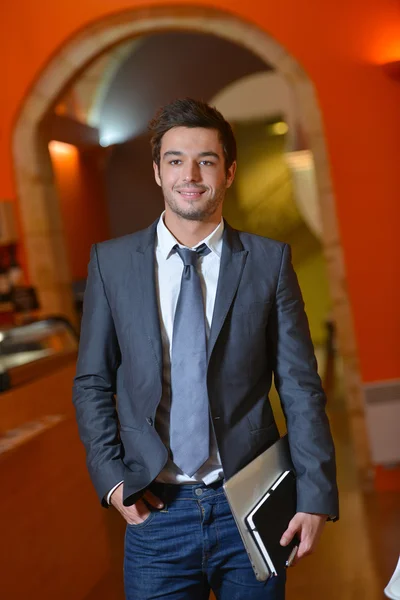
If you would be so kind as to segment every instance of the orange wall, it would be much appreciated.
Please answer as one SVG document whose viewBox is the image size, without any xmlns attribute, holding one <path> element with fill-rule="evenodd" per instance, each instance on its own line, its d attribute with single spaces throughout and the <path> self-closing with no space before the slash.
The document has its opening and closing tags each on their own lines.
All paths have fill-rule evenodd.
<svg viewBox="0 0 400 600">
<path fill-rule="evenodd" d="M 400 179 L 398 169 L 400 162 L 400 82 L 393 82 L 383 73 L 380 65 L 385 61 L 400 59 L 400 8 L 397 0 L 248 0 L 196 0 L 196 5 L 207 5 L 230 11 L 247 20 L 254 22 L 271 34 L 303 65 L 314 82 L 320 102 L 327 138 L 350 293 L 360 354 L 362 377 L 366 381 L 400 377 L 400 286 L 398 279 L 400 260 L 400 245 L 397 240 L 400 211 Z M 3 79 L 8 84 L 2 88 L 0 118 L 0 197 L 15 197 L 10 149 L 12 127 L 24 95 L 45 64 L 67 39 L 88 23 L 121 10 L 154 4 L 153 0 L 71 0 L 67 3 L 33 3 L 29 0 L 20 0 L 16 3 L 4 3 L 1 14 L 0 57 Z M 178 4 L 189 4 L 188 0 L 181 0 Z M 172 3 L 159 0 L 158 5 Z"/>
<path fill-rule="evenodd" d="M 58 193 L 72 278 L 76 280 L 86 278 L 90 248 L 93 243 L 101 241 L 109 237 L 107 213 L 98 170 L 96 166 L 96 161 L 92 151 L 82 154 L 75 146 L 59 142 L 50 142 L 49 146 Z"/>
</svg>

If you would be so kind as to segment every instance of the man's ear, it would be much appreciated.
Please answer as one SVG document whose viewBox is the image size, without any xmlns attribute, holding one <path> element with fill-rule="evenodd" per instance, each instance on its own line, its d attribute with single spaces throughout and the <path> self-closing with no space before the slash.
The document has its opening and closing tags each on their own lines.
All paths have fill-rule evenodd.
<svg viewBox="0 0 400 600">
<path fill-rule="evenodd" d="M 229 168 L 227 174 L 227 188 L 231 187 L 232 184 L 234 180 L 237 166 L 237 164 L 235 160 Z"/>
<path fill-rule="evenodd" d="M 153 167 L 155 179 L 156 183 L 161 187 L 161 179 L 160 177 L 158 165 L 153 161 Z"/>
</svg>

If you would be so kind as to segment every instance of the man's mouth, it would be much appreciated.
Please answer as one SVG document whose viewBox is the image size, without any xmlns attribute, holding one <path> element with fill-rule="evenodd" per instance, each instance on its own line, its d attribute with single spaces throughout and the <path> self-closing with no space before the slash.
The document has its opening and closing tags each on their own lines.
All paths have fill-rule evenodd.
<svg viewBox="0 0 400 600">
<path fill-rule="evenodd" d="M 204 189 L 192 190 L 194 189 L 189 190 L 181 189 L 182 190 L 177 190 L 179 194 L 185 198 L 189 199 L 193 199 L 198 198 L 206 191 Z"/>
</svg>

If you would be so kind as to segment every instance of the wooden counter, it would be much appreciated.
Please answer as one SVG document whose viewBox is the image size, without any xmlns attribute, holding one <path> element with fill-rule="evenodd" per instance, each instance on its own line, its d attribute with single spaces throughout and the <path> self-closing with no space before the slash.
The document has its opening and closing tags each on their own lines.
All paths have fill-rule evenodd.
<svg viewBox="0 0 400 600">
<path fill-rule="evenodd" d="M 117 578 L 122 578 L 123 521 L 115 511 L 101 508 L 88 476 L 83 447 L 79 439 L 71 397 L 76 355 L 57 365 L 56 370 L 25 385 L 0 394 L 0 436 L 7 440 L 6 432 L 15 430 L 8 448 L 0 453 L 0 597 L 9 600 L 84 600 L 108 572 L 118 572 Z M 113 555 L 111 548 L 117 549 Z M 109 600 L 118 600 L 116 596 Z"/>
</svg>

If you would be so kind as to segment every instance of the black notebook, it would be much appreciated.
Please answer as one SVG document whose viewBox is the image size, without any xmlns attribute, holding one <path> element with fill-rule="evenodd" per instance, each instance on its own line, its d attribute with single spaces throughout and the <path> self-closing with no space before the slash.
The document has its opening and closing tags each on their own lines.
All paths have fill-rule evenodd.
<svg viewBox="0 0 400 600">
<path fill-rule="evenodd" d="M 248 528 L 256 543 L 272 575 L 279 575 L 289 565 L 296 552 L 300 540 L 296 535 L 288 546 L 280 546 L 280 540 L 290 521 L 296 513 L 296 479 L 292 471 L 285 471 L 265 494 L 247 516 L 245 520 Z"/>
</svg>

